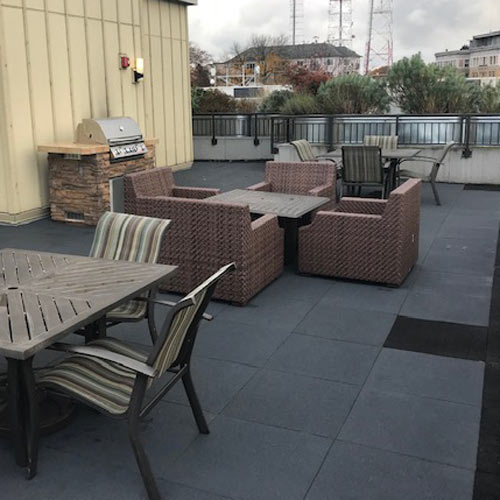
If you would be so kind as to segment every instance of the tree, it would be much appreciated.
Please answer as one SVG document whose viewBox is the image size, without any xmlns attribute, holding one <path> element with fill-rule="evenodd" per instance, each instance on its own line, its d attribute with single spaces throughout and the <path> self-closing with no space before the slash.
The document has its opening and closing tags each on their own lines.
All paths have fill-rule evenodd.
<svg viewBox="0 0 500 500">
<path fill-rule="evenodd" d="M 207 67 L 212 61 L 211 55 L 195 44 L 191 42 L 189 46 L 190 66 L 190 73 L 191 85 L 194 87 L 205 87 L 210 85 L 210 75 Z"/>
<path fill-rule="evenodd" d="M 206 113 L 229 112 L 233 112 L 237 111 L 237 104 L 236 99 L 216 89 L 210 90 L 204 90 L 198 89 L 198 90 L 193 97 L 192 104 L 194 113 Z"/>
<path fill-rule="evenodd" d="M 285 81 L 292 86 L 295 92 L 316 95 L 322 83 L 324 83 L 330 79 L 330 75 L 322 70 L 312 71 L 302 66 L 294 64 L 292 65 L 288 65 L 285 72 Z"/>
<path fill-rule="evenodd" d="M 281 108 L 281 113 L 287 114 L 300 115 L 314 114 L 320 112 L 317 100 L 315 96 L 307 94 L 294 94 L 291 98 L 287 100 Z"/>
<path fill-rule="evenodd" d="M 480 106 L 482 90 L 468 82 L 462 74 L 458 73 L 456 69 L 448 66 L 440 67 L 434 64 L 426 64 L 419 53 L 409 58 L 404 58 L 396 62 L 391 68 L 387 77 L 388 88 L 395 102 L 406 113 L 420 114 L 431 113 L 454 113 L 477 112 Z"/>
<path fill-rule="evenodd" d="M 278 90 L 273 92 L 264 98 L 261 103 L 259 107 L 259 111 L 262 112 L 279 113 L 286 102 L 294 95 L 292 91 L 286 90 Z"/>
<path fill-rule="evenodd" d="M 390 97 L 387 92 L 384 82 L 367 76 L 362 76 L 358 74 L 353 74 L 349 75 L 344 75 L 333 78 L 321 85 L 317 95 L 318 105 L 322 113 L 341 114 L 355 114 L 378 113 L 388 111 L 390 103 Z"/>
</svg>

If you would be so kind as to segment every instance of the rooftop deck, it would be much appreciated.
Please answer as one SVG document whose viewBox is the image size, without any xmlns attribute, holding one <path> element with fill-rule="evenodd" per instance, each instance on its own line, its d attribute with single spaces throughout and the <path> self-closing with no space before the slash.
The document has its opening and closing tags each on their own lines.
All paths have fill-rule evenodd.
<svg viewBox="0 0 500 500">
<path fill-rule="evenodd" d="M 199 435 L 180 386 L 172 391 L 143 424 L 144 441 L 165 498 L 194 500 L 257 499 L 448 500 L 499 498 L 500 468 L 497 457 L 499 396 L 495 394 L 500 354 L 495 342 L 499 313 L 490 313 L 490 302 L 498 300 L 494 281 L 500 214 L 500 191 L 465 190 L 463 185 L 439 185 L 443 206 L 435 207 L 429 185 L 423 188 L 419 262 L 400 289 L 299 275 L 288 270 L 244 308 L 214 301 L 209 308 L 216 320 L 202 325 L 193 360 L 194 379 L 212 434 Z M 81 407 L 75 422 L 63 431 L 41 439 L 38 476 L 28 483 L 14 461 L 9 441 L 0 440 L 1 497 L 20 499 L 145 499 L 142 482 L 127 440 L 126 426 Z M 43 221 L 20 227 L 0 227 L 0 247 L 15 247 L 88 255 L 94 229 Z M 198 163 L 189 171 L 176 173 L 176 184 L 217 187 L 224 190 L 250 185 L 263 179 L 263 163 Z M 116 326 L 115 335 L 144 344 L 149 338 L 145 325 Z M 52 354 L 38 358 L 38 366 L 51 361 Z"/>
</svg>

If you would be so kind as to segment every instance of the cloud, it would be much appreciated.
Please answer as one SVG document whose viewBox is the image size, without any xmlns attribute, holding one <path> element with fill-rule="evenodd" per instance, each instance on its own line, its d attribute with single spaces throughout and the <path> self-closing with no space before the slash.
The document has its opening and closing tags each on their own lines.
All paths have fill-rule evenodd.
<svg viewBox="0 0 500 500">
<path fill-rule="evenodd" d="M 393 31 L 394 60 L 420 51 L 426 60 L 430 61 L 434 60 L 434 52 L 459 48 L 476 34 L 483 33 L 500 28 L 500 15 L 499 0 L 418 0 L 394 0 Z M 196 43 L 213 55 L 216 60 L 222 60 L 235 41 L 245 44 L 253 33 L 270 35 L 289 34 L 289 0 L 199 0 L 199 6 L 189 8 L 190 37 Z M 303 34 L 306 41 L 312 41 L 316 35 L 320 41 L 326 40 L 328 29 L 328 0 L 304 0 Z M 369 0 L 352 0 L 353 12 L 353 49 L 363 56 L 367 33 Z"/>
</svg>

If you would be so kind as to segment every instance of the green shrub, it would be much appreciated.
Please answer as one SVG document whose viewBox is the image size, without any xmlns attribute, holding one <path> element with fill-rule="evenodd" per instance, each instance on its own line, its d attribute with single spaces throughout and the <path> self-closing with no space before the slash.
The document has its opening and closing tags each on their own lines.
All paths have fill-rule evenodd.
<svg viewBox="0 0 500 500">
<path fill-rule="evenodd" d="M 284 105 L 294 94 L 292 91 L 286 90 L 276 90 L 264 98 L 258 108 L 259 112 L 279 113 Z"/>
<path fill-rule="evenodd" d="M 311 95 L 305 94 L 296 94 L 287 100 L 281 108 L 281 112 L 285 114 L 295 115 L 308 114 L 314 114 L 319 112 L 317 101 L 315 97 Z"/>
<path fill-rule="evenodd" d="M 317 93 L 318 105 L 321 113 L 334 114 L 355 114 L 380 113 L 388 111 L 390 103 L 390 98 L 383 82 L 368 76 L 362 76 L 358 74 L 351 74 L 333 78 L 321 85 Z"/>
</svg>

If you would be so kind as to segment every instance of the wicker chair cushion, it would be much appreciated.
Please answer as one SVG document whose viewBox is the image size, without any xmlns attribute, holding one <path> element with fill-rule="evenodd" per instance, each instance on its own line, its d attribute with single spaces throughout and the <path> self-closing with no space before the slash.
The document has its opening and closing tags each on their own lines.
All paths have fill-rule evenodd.
<svg viewBox="0 0 500 500">
<path fill-rule="evenodd" d="M 382 184 L 384 174 L 380 147 L 376 146 L 349 146 L 342 148 L 343 164 L 343 180 L 347 183 L 351 183 Z"/>
<path fill-rule="evenodd" d="M 371 146 L 378 146 L 384 149 L 397 149 L 398 145 L 398 136 L 386 135 L 380 135 L 382 136 L 374 135 L 368 135 L 364 137 L 364 145 Z"/>
<path fill-rule="evenodd" d="M 290 142 L 295 149 L 301 161 L 316 161 L 316 157 L 309 142 L 306 140 L 298 140 Z"/>
<path fill-rule="evenodd" d="M 170 223 L 169 219 L 159 219 L 111 212 L 107 212 L 99 219 L 90 253 L 90 257 L 106 258 L 114 260 L 121 260 L 144 263 L 156 263 L 158 258 L 164 233 Z M 145 316 L 147 305 L 143 302 L 132 301 L 122 305 L 107 314 L 109 320 L 139 319 Z"/>
</svg>

